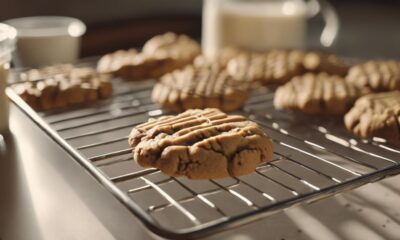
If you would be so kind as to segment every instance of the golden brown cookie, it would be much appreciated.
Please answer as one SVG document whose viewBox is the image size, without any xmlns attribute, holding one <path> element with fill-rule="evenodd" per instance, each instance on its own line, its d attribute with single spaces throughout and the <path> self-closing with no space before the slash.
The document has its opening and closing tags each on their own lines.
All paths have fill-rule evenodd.
<svg viewBox="0 0 400 240">
<path fill-rule="evenodd" d="M 35 83 L 28 82 L 26 83 L 18 84 L 13 86 L 14 91 L 30 106 L 34 109 L 38 110 L 41 109 L 40 98 L 40 92 L 37 88 L 33 86 L 34 84 Z"/>
<path fill-rule="evenodd" d="M 356 101 L 353 107 L 345 116 L 344 120 L 347 128 L 356 135 L 365 138 L 379 137 L 385 139 L 390 143 L 397 145 L 400 145 L 400 91 L 394 91 L 390 92 L 369 94 L 362 97 Z"/>
<path fill-rule="evenodd" d="M 167 33 L 153 37 L 146 42 L 143 47 L 143 54 L 152 57 L 156 56 L 161 58 L 162 57 L 175 59 L 177 61 L 182 61 L 187 64 L 193 61 L 196 56 L 200 55 L 201 51 L 200 45 L 194 40 L 189 37 L 185 35 L 178 35 L 171 32 L 167 32 Z"/>
<path fill-rule="evenodd" d="M 210 179 L 244 175 L 253 172 L 258 165 L 271 160 L 273 152 L 273 145 L 271 141 L 255 123 L 248 120 L 242 116 L 228 115 L 216 109 L 207 109 L 203 110 L 193 109 L 175 116 L 165 116 L 151 120 L 134 128 L 131 132 L 129 138 L 129 144 L 133 149 L 135 162 L 144 167 L 154 167 L 171 176 L 185 176 L 191 179 Z"/>
<path fill-rule="evenodd" d="M 152 100 L 173 112 L 179 112 L 193 108 L 200 108 L 202 109 L 211 107 L 220 109 L 224 111 L 234 111 L 241 107 L 247 99 L 249 93 L 248 83 L 235 80 L 227 74 L 224 70 L 217 66 L 211 66 L 195 67 L 190 65 L 181 70 L 176 70 L 163 76 L 155 86 L 152 93 Z"/>
<path fill-rule="evenodd" d="M 53 77 L 59 75 L 65 75 L 69 74 L 73 71 L 74 67 L 72 64 L 55 64 L 57 65 L 48 66 L 41 68 L 35 69 L 31 69 L 27 71 L 21 73 L 19 77 L 21 81 L 29 81 L 44 80 L 44 79 Z"/>
<path fill-rule="evenodd" d="M 222 67 L 226 67 L 229 61 L 234 58 L 242 54 L 244 54 L 248 53 L 248 52 L 240 48 L 232 46 L 228 46 L 226 47 L 225 47 L 220 50 L 215 58 L 209 58 L 204 55 L 200 55 L 195 58 L 193 64 L 198 67 L 217 64 Z"/>
<path fill-rule="evenodd" d="M 115 52 L 108 54 L 104 55 L 98 62 L 97 67 L 97 71 L 101 73 L 111 74 L 115 76 L 121 77 L 134 80 L 146 78 L 153 77 L 152 71 L 158 67 L 160 68 L 164 68 L 171 65 L 172 60 L 168 58 L 161 58 L 159 59 L 146 57 L 146 56 L 138 52 L 134 49 L 127 50 L 119 50 Z"/>
<path fill-rule="evenodd" d="M 304 54 L 302 51 L 292 50 L 273 50 L 266 53 L 244 53 L 230 60 L 227 66 L 227 70 L 230 75 L 239 80 L 244 80 L 253 82 L 258 81 L 267 84 L 282 84 L 290 80 L 291 78 L 304 72 L 303 62 Z"/>
<path fill-rule="evenodd" d="M 173 33 L 167 33 L 165 34 L 156 36 L 147 41 L 144 46 L 142 52 L 139 52 L 134 49 L 124 50 L 120 50 L 103 56 L 98 62 L 97 69 L 100 73 L 106 73 L 132 80 L 151 78 L 158 78 L 166 73 L 184 66 L 191 63 L 196 56 L 200 54 L 200 47 L 197 42 L 185 35 L 177 35 Z"/>
<path fill-rule="evenodd" d="M 67 74 L 57 74 L 53 77 L 49 77 L 43 80 L 38 80 L 15 85 L 14 88 L 17 94 L 29 105 L 34 109 L 38 111 L 45 111 L 65 108 L 66 107 L 110 97 L 112 94 L 112 84 L 108 75 L 101 75 L 96 73 L 94 69 L 84 68 L 75 68 Z"/>
<path fill-rule="evenodd" d="M 316 74 L 308 73 L 304 75 L 295 77 L 289 82 L 277 89 L 274 99 L 274 106 L 278 109 L 286 109 L 299 110 L 306 113 L 313 114 L 326 114 L 337 115 L 344 114 L 352 105 L 356 99 L 366 92 L 346 82 L 340 76 L 330 75 L 323 73 Z"/>
<path fill-rule="evenodd" d="M 365 63 L 356 65 L 350 68 L 348 75 L 346 77 L 346 81 L 355 85 L 362 87 L 367 87 L 376 92 L 385 91 L 400 90 L 400 62 L 392 60 L 387 61 L 369 61 Z"/>
<path fill-rule="evenodd" d="M 330 54 L 318 52 L 308 52 L 305 56 L 303 62 L 304 67 L 307 72 L 312 72 L 316 73 L 323 72 L 334 75 L 344 76 L 348 73 L 349 68 L 346 64 L 335 55 L 334 54 Z"/>
</svg>

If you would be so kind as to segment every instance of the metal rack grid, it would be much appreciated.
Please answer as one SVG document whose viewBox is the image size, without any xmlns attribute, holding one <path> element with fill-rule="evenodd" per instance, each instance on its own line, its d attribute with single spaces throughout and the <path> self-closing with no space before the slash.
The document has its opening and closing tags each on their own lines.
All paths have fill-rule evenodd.
<svg viewBox="0 0 400 240">
<path fill-rule="evenodd" d="M 11 88 L 6 89 L 8 96 L 42 128 L 65 149 L 120 201 L 134 214 L 140 219 L 149 230 L 163 237 L 181 239 L 197 238 L 251 222 L 300 203 L 309 203 L 383 178 L 400 172 L 400 150 L 387 145 L 380 138 L 373 141 L 358 140 L 348 133 L 340 123 L 341 119 L 333 119 L 319 118 L 274 110 L 272 102 L 274 91 L 265 87 L 256 89 L 242 110 L 236 113 L 247 116 L 258 123 L 273 140 L 275 147 L 274 160 L 267 164 L 260 165 L 255 173 L 240 177 L 211 180 L 191 180 L 166 176 L 156 169 L 144 169 L 133 162 L 131 151 L 127 143 L 127 137 L 132 127 L 145 121 L 150 117 L 157 117 L 168 113 L 150 101 L 150 96 L 154 81 L 130 82 L 114 79 L 114 98 L 77 108 L 54 113 L 38 113 L 31 109 Z"/>
</svg>

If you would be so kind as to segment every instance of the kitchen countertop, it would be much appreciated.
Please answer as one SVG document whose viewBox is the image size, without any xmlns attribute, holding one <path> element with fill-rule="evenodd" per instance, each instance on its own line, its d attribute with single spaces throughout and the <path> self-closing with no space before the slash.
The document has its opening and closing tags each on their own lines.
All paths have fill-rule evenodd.
<svg viewBox="0 0 400 240">
<path fill-rule="evenodd" d="M 37 126 L 16 107 L 11 106 L 11 133 L 0 139 L 0 190 L 0 240 L 70 239 L 148 239 L 152 238 L 141 224 L 109 193 L 102 187 L 77 163 L 70 157 Z M 342 239 L 400 239 L 400 176 L 386 179 L 331 198 L 326 199 L 310 205 L 292 208 L 263 220 L 239 228 L 234 231 L 219 234 L 209 239 L 286 239 L 327 239 L 331 240 Z"/>
</svg>

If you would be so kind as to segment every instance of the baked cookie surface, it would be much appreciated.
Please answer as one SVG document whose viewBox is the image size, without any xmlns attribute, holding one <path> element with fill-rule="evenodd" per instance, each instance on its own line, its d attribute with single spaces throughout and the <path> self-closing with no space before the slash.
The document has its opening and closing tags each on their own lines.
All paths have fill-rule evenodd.
<svg viewBox="0 0 400 240">
<path fill-rule="evenodd" d="M 377 137 L 385 139 L 390 143 L 397 145 L 400 145 L 400 131 L 399 127 L 400 121 L 400 91 L 393 91 L 391 92 L 369 94 L 362 97 L 356 101 L 352 109 L 345 115 L 344 120 L 346 128 L 358 136 L 365 138 Z"/>
<path fill-rule="evenodd" d="M 400 61 L 388 60 L 386 61 L 368 61 L 368 62 L 356 65 L 350 68 L 348 75 L 346 77 L 346 81 L 355 85 L 362 87 L 367 87 L 376 92 L 385 91 L 400 90 Z"/>
<path fill-rule="evenodd" d="M 25 71 L 19 74 L 19 79 L 23 81 L 33 81 L 42 80 L 59 75 L 67 75 L 69 74 L 76 69 L 72 64 L 55 64 L 57 65 L 48 66 L 40 68 L 36 68 Z"/>
<path fill-rule="evenodd" d="M 35 78 L 28 78 L 32 81 L 14 85 L 13 87 L 17 94 L 29 105 L 34 109 L 38 111 L 44 111 L 60 109 L 75 105 L 107 98 L 111 96 L 113 92 L 112 84 L 109 76 L 107 75 L 97 74 L 94 69 L 88 68 L 74 68 L 66 74 L 62 74 L 57 72 L 54 76 L 50 76 L 47 71 L 45 75 L 35 76 Z"/>
<path fill-rule="evenodd" d="M 164 57 L 168 57 L 173 59 L 187 62 L 191 62 L 196 56 L 200 55 L 201 51 L 200 45 L 196 41 L 185 35 L 178 35 L 171 32 L 167 32 L 167 33 L 156 36 L 150 39 L 144 44 L 142 52 L 146 55 L 152 57 L 157 57 L 159 58 Z"/>
<path fill-rule="evenodd" d="M 224 111 L 233 111 L 243 106 L 249 95 L 249 84 L 245 82 L 235 80 L 226 73 L 227 72 L 216 65 L 212 66 L 195 67 L 190 65 L 181 70 L 176 70 L 163 76 L 158 83 L 154 86 L 152 94 L 152 100 L 173 112 L 180 112 L 188 109 L 197 108 L 218 108 Z"/>
<path fill-rule="evenodd" d="M 291 81 L 278 88 L 275 94 L 274 103 L 275 108 L 280 109 L 284 109 L 299 110 L 306 113 L 313 114 L 320 114 L 337 115 L 344 114 L 352 105 L 357 98 L 365 94 L 365 91 L 348 83 L 341 77 L 324 73 L 315 74 L 311 73 L 308 73 L 301 76 L 294 77 Z"/>
<path fill-rule="evenodd" d="M 230 60 L 242 54 L 245 54 L 249 52 L 245 50 L 238 47 L 232 46 L 227 46 L 222 48 L 219 52 L 217 52 L 216 56 L 210 57 L 211 56 L 208 57 L 204 55 L 200 55 L 195 58 L 193 62 L 194 65 L 200 67 L 202 66 L 213 65 L 217 64 L 222 67 L 225 68 Z"/>
<path fill-rule="evenodd" d="M 185 35 L 177 35 L 173 33 L 167 33 L 165 34 L 156 36 L 147 41 L 144 46 L 142 52 L 138 52 L 136 49 L 121 50 L 105 55 L 98 61 L 97 70 L 102 73 L 106 73 L 123 78 L 134 80 L 149 78 L 158 78 L 166 73 L 191 63 L 195 57 L 199 55 L 201 51 L 198 43 L 192 39 Z"/>
<path fill-rule="evenodd" d="M 283 84 L 290 80 L 291 78 L 304 72 L 303 62 L 304 54 L 302 51 L 292 50 L 273 50 L 266 53 L 243 53 L 232 59 L 228 63 L 227 70 L 230 75 L 239 80 L 244 80 L 252 82 L 257 81 L 266 84 Z"/>
<path fill-rule="evenodd" d="M 147 56 L 143 54 L 138 52 L 134 49 L 130 49 L 128 50 L 119 50 L 115 52 L 108 54 L 104 55 L 98 62 L 97 67 L 97 71 L 101 73 L 110 74 L 118 77 L 122 77 L 127 79 L 134 80 L 149 78 L 157 78 L 165 73 L 170 71 L 180 66 L 178 62 L 169 57 Z"/>
<path fill-rule="evenodd" d="M 273 146 L 271 141 L 263 132 L 256 123 L 249 121 L 243 116 L 228 115 L 216 109 L 207 109 L 203 110 L 193 109 L 175 116 L 164 116 L 137 126 L 130 132 L 129 143 L 133 150 L 135 162 L 144 167 L 154 167 L 171 176 L 185 176 L 192 179 L 209 179 L 243 175 L 253 172 L 258 164 L 271 160 L 273 152 Z"/>
<path fill-rule="evenodd" d="M 344 76 L 348 73 L 349 68 L 344 62 L 335 55 L 334 54 L 330 54 L 318 52 L 309 52 L 305 54 L 303 62 L 304 67 L 307 72 L 311 72 L 318 73 L 323 72 L 334 75 Z"/>
</svg>

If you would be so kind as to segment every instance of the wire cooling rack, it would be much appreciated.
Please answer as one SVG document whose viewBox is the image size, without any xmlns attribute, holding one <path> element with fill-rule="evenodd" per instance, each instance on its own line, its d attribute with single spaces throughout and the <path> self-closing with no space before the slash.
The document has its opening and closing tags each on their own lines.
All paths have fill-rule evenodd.
<svg viewBox="0 0 400 240">
<path fill-rule="evenodd" d="M 128 135 L 132 127 L 146 121 L 151 117 L 158 117 L 169 113 L 150 101 L 150 97 L 154 81 L 129 82 L 114 78 L 114 93 L 113 98 L 77 108 L 56 112 L 38 113 L 31 109 L 11 88 L 6 89 L 8 96 L 16 104 L 85 168 L 142 222 L 151 231 L 163 237 L 179 239 L 191 239 L 205 236 L 251 222 L 265 217 L 278 211 L 303 203 L 309 203 L 383 178 L 400 172 L 400 151 L 386 144 L 380 139 L 369 141 L 356 139 L 343 128 L 342 119 L 327 119 L 274 110 L 272 102 L 274 91 L 265 87 L 255 89 L 244 108 L 236 113 L 244 115 L 257 122 L 274 141 L 275 149 L 274 158 L 272 162 L 258 166 L 256 172 L 242 177 L 211 180 L 191 180 L 166 176 L 156 169 L 145 169 L 135 164 L 132 158 L 132 151 L 127 142 Z"/>
</svg>

